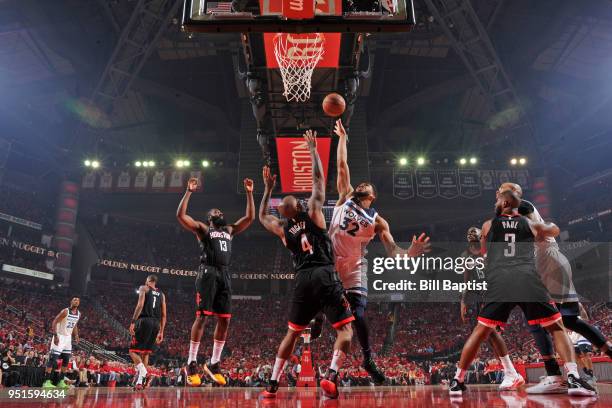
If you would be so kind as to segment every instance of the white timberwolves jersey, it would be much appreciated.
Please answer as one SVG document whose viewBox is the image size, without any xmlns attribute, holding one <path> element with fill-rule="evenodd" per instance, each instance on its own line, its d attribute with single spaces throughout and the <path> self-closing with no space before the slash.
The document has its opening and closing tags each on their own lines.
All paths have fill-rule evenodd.
<svg viewBox="0 0 612 408">
<path fill-rule="evenodd" d="M 351 199 L 347 199 L 344 203 L 334 209 L 329 229 L 329 233 L 333 246 L 334 253 L 336 257 L 336 268 L 345 289 L 362 291 L 367 290 L 367 264 L 364 258 L 367 245 L 375 235 L 375 222 L 377 215 L 376 210 L 371 208 L 367 209 L 361 207 Z"/>
<path fill-rule="evenodd" d="M 57 334 L 64 336 L 71 336 L 74 328 L 77 324 L 80 317 L 80 312 L 77 310 L 76 314 L 72 314 L 69 308 L 67 308 L 68 312 L 66 317 L 60 321 L 57 325 Z"/>
</svg>

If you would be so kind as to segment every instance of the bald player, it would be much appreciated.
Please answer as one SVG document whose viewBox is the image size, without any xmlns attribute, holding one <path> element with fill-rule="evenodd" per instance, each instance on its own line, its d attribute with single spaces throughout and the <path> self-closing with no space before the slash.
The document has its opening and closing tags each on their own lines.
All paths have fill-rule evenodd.
<svg viewBox="0 0 612 408">
<path fill-rule="evenodd" d="M 548 237 L 537 241 L 535 247 L 536 269 L 551 297 L 555 302 L 562 316 L 563 323 L 566 328 L 581 335 L 612 359 L 612 343 L 606 339 L 599 329 L 584 320 L 580 319 L 580 312 L 581 306 L 573 283 L 571 266 L 568 260 L 561 252 L 554 237 Z M 563 393 L 567 391 L 567 387 L 564 381 L 558 364 L 554 356 L 553 343 L 549 335 L 540 325 L 529 327 L 544 361 L 547 375 L 538 384 L 527 389 L 528 394 L 537 394 Z M 498 190 L 497 194 L 507 190 L 513 191 L 521 200 L 517 210 L 519 214 L 526 217 L 535 222 L 545 222 L 534 204 L 522 198 L 523 194 L 521 186 L 515 183 L 503 183 Z"/>
</svg>

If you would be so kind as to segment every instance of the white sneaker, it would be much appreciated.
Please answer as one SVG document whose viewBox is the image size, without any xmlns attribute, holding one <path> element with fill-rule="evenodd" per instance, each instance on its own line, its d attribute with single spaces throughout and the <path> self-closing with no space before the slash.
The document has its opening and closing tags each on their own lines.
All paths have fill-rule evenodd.
<svg viewBox="0 0 612 408">
<path fill-rule="evenodd" d="M 568 387 L 562 376 L 543 376 L 538 384 L 527 388 L 526 391 L 529 394 L 559 394 L 568 392 Z"/>
<path fill-rule="evenodd" d="M 521 385 L 525 384 L 525 379 L 518 373 L 511 375 L 504 375 L 504 378 L 502 382 L 498 387 L 499 391 L 516 391 Z"/>
</svg>

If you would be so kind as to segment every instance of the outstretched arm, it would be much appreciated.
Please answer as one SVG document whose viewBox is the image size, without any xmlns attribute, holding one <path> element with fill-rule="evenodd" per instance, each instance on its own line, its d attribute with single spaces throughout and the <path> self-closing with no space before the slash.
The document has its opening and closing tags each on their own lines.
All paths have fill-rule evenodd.
<svg viewBox="0 0 612 408">
<path fill-rule="evenodd" d="M 238 234 L 248 228 L 251 224 L 255 218 L 255 208 L 253 194 L 253 180 L 245 178 L 243 182 L 247 198 L 246 212 L 245 216 L 244 216 L 230 226 L 232 235 Z"/>
<path fill-rule="evenodd" d="M 528 219 L 529 224 L 532 231 L 535 236 L 539 239 L 543 239 L 549 237 L 556 237 L 560 234 L 560 230 L 558 226 L 551 222 L 550 223 L 534 222 Z"/>
<path fill-rule="evenodd" d="M 192 193 L 196 190 L 198 186 L 198 182 L 196 178 L 191 178 L 188 182 L 187 189 L 177 209 L 176 217 L 180 224 L 187 230 L 192 232 L 196 234 L 201 233 L 206 233 L 209 228 L 205 224 L 199 221 L 194 220 L 191 216 L 187 215 L 187 209 L 190 197 Z"/>
<path fill-rule="evenodd" d="M 260 223 L 264 226 L 265 229 L 283 239 L 284 239 L 284 232 L 282 226 L 281 220 L 274 216 L 268 213 L 269 202 L 276 180 L 276 175 L 272 175 L 269 166 L 263 166 L 262 175 L 265 187 L 264 193 L 260 205 L 258 214 Z"/>
<path fill-rule="evenodd" d="M 308 130 L 303 134 L 310 153 L 312 164 L 312 176 L 313 182 L 312 193 L 308 204 L 310 217 L 316 225 L 323 229 L 327 228 L 322 210 L 325 199 L 325 180 L 322 163 L 316 147 L 316 131 Z"/>
<path fill-rule="evenodd" d="M 423 232 L 419 237 L 413 236 L 411 246 L 407 249 L 403 249 L 397 245 L 390 231 L 389 223 L 379 215 L 377 215 L 375 223 L 375 231 L 378 235 L 386 250 L 387 256 L 391 257 L 395 257 L 396 255 L 414 257 L 419 256 L 424 253 L 429 252 L 430 248 L 430 238 Z"/>
<path fill-rule="evenodd" d="M 350 174 L 348 165 L 347 142 L 348 136 L 346 131 L 343 126 L 341 119 L 338 119 L 335 124 L 334 131 L 338 137 L 337 158 L 337 189 L 339 194 L 339 198 L 336 204 L 337 206 L 343 204 L 353 191 L 350 181 Z"/>
</svg>

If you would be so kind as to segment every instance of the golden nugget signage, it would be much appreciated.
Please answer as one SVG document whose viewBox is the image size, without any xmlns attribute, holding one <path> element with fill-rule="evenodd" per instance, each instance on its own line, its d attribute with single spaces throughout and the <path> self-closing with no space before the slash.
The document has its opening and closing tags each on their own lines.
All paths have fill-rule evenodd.
<svg viewBox="0 0 612 408">
<path fill-rule="evenodd" d="M 169 275 L 178 276 L 193 277 L 197 276 L 197 271 L 181 269 L 180 268 L 166 267 L 161 266 L 140 264 L 122 261 L 107 259 L 100 259 L 99 265 L 117 269 L 136 271 L 148 273 L 152 273 Z"/>
<path fill-rule="evenodd" d="M 59 258 L 59 253 L 53 250 L 48 249 L 44 247 L 39 246 L 18 241 L 5 237 L 0 237 L 0 246 L 8 246 L 19 250 L 53 258 Z"/>
</svg>

